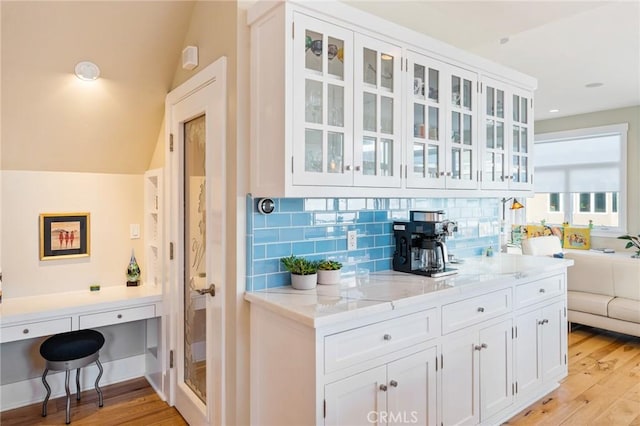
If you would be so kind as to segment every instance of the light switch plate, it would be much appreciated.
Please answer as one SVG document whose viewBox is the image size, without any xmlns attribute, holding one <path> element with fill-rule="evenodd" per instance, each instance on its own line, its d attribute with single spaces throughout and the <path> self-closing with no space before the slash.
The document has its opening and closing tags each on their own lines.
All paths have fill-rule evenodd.
<svg viewBox="0 0 640 426">
<path fill-rule="evenodd" d="M 130 224 L 130 238 L 133 239 L 139 239 L 140 237 L 140 225 L 138 224 Z"/>
</svg>

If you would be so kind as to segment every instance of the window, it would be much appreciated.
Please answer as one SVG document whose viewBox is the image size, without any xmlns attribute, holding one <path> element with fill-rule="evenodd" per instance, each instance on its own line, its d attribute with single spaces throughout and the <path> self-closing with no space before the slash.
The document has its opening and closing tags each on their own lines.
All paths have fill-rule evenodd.
<svg viewBox="0 0 640 426">
<path fill-rule="evenodd" d="M 626 232 L 626 168 L 627 124 L 607 126 L 536 135 L 535 140 L 536 165 L 534 170 L 535 178 L 534 183 L 535 197 L 527 202 L 527 222 L 539 222 L 543 220 L 550 224 L 561 224 L 567 222 L 572 225 L 586 226 L 592 223 L 594 233 L 604 235 L 608 232 L 615 233 Z"/>
<path fill-rule="evenodd" d="M 552 212 L 559 212 L 560 210 L 560 194 L 558 193 L 553 193 L 549 194 L 549 211 Z"/>
</svg>

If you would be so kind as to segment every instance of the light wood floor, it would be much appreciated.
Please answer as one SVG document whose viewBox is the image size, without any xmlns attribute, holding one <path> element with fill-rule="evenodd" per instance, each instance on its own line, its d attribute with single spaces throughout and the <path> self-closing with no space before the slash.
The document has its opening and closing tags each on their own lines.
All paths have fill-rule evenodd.
<svg viewBox="0 0 640 426">
<path fill-rule="evenodd" d="M 569 335 L 569 374 L 558 389 L 531 406 L 504 425 L 528 425 L 623 426 L 627 425 L 640 426 L 640 338 L 578 326 Z M 97 408 L 97 395 L 93 389 L 85 391 L 80 402 L 72 399 L 72 425 L 92 425 L 99 426 L 122 425 L 154 425 L 179 426 L 187 425 L 177 411 L 162 401 L 144 379 L 139 379 L 104 387 L 104 408 Z M 41 418 L 41 404 L 36 404 L 0 413 L 1 426 L 22 425 L 63 425 L 65 418 L 65 402 L 64 397 L 49 401 L 47 418 Z"/>
</svg>

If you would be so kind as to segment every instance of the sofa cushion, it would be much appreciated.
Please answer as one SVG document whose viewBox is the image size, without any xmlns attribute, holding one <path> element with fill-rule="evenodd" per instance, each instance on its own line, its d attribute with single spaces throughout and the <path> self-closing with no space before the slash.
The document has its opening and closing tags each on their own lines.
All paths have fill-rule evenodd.
<svg viewBox="0 0 640 426">
<path fill-rule="evenodd" d="M 577 291 L 568 291 L 568 298 L 567 302 L 569 310 L 579 311 L 598 315 L 607 316 L 608 312 L 607 306 L 613 297 L 604 295 Z"/>
<path fill-rule="evenodd" d="M 617 261 L 613 262 L 614 290 L 615 296 L 640 301 L 640 260 L 636 259 L 630 259 L 626 261 Z"/>
<path fill-rule="evenodd" d="M 619 297 L 615 297 L 608 305 L 608 316 L 612 318 L 640 323 L 640 302 L 636 300 Z"/>
<path fill-rule="evenodd" d="M 568 268 L 568 290 L 579 291 L 610 296 L 614 296 L 613 272 L 611 263 L 612 259 L 601 255 L 599 256 L 586 254 L 565 253 L 565 257 L 570 258 L 574 260 L 574 265 Z"/>
</svg>

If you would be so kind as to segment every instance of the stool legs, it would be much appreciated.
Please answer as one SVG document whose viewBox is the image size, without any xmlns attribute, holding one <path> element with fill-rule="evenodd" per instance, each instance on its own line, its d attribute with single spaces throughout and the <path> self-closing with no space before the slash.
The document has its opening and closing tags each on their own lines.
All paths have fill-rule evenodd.
<svg viewBox="0 0 640 426">
<path fill-rule="evenodd" d="M 80 368 L 77 368 L 76 373 L 76 399 L 79 401 L 81 398 L 80 379 Z"/>
<path fill-rule="evenodd" d="M 101 390 L 99 386 L 99 381 L 103 373 L 103 368 L 99 360 L 97 359 L 96 358 L 96 363 L 99 369 L 99 373 L 96 379 L 95 384 L 95 388 L 98 394 L 99 403 L 99 407 L 103 407 L 103 395 Z"/>
<path fill-rule="evenodd" d="M 65 370 L 65 381 L 66 403 L 66 424 L 70 424 L 70 395 L 69 382 L 70 370 Z"/>
<path fill-rule="evenodd" d="M 47 367 L 44 371 L 42 378 L 42 381 L 47 391 L 47 394 L 43 402 L 42 411 L 42 416 L 46 418 L 47 412 L 47 403 L 51 393 L 51 389 L 46 380 L 46 377 L 49 370 Z"/>
</svg>

